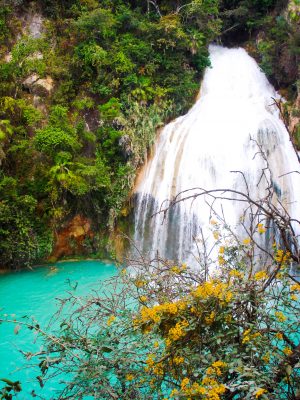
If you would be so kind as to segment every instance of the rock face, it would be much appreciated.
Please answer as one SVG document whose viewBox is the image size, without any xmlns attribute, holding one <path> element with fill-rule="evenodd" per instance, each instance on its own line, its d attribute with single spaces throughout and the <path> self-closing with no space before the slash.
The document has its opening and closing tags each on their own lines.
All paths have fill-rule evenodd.
<svg viewBox="0 0 300 400">
<path fill-rule="evenodd" d="M 131 138 L 130 139 L 129 135 L 123 135 L 119 140 L 119 146 L 121 147 L 123 156 L 127 159 L 131 157 L 133 153 Z"/>
<path fill-rule="evenodd" d="M 24 34 L 27 34 L 33 38 L 36 39 L 41 37 L 44 31 L 44 19 L 43 19 L 41 10 L 37 6 L 35 2 L 30 2 L 27 6 L 27 8 L 25 12 L 24 11 L 19 15 L 19 19 L 22 25 L 22 30 Z"/>
<path fill-rule="evenodd" d="M 54 249 L 49 259 L 59 259 L 63 257 L 75 255 L 85 255 L 91 252 L 91 244 L 94 238 L 94 234 L 91 229 L 91 221 L 81 215 L 76 215 L 73 219 L 66 223 L 64 227 L 56 233 L 55 244 Z"/>
<path fill-rule="evenodd" d="M 30 36 L 34 37 L 33 38 L 40 38 L 43 30 L 43 20 L 41 15 L 33 13 L 34 14 L 29 14 L 28 23 L 28 28 Z"/>
<path fill-rule="evenodd" d="M 50 96 L 52 92 L 54 87 L 54 83 L 53 79 L 49 76 L 45 78 L 41 78 L 36 74 L 32 74 L 23 81 L 23 87 L 28 90 L 28 91 L 34 95 L 44 97 Z"/>
</svg>

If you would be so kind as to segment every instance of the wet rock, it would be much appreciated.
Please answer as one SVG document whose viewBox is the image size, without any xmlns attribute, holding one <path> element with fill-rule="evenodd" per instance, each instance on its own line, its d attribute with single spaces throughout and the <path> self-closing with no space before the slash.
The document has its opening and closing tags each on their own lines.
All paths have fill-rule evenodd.
<svg viewBox="0 0 300 400">
<path fill-rule="evenodd" d="M 54 249 L 50 257 L 52 259 L 59 259 L 63 257 L 75 255 L 86 254 L 90 253 L 91 248 L 86 244 L 93 241 L 94 234 L 91 228 L 91 221 L 87 218 L 81 215 L 77 215 L 69 221 L 57 232 L 55 240 L 55 244 Z"/>
<path fill-rule="evenodd" d="M 119 140 L 119 146 L 121 147 L 122 153 L 126 160 L 132 156 L 133 152 L 131 139 L 129 135 L 123 135 Z"/>
</svg>

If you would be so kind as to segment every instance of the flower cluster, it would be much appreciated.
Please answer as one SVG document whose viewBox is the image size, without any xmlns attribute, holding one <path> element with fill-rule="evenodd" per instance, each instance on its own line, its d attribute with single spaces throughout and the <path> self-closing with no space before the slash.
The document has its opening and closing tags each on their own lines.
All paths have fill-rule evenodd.
<svg viewBox="0 0 300 400">
<path fill-rule="evenodd" d="M 289 251 L 283 252 L 285 251 L 281 249 L 277 249 L 274 256 L 275 261 L 280 264 L 286 264 L 290 259 L 290 253 Z"/>
<path fill-rule="evenodd" d="M 214 279 L 216 280 L 212 280 L 205 282 L 197 287 L 196 289 L 191 292 L 192 296 L 198 299 L 206 299 L 212 297 L 213 297 L 223 302 L 227 303 L 231 301 L 233 296 L 232 292 L 229 288 L 229 284 L 220 281 L 220 280 Z"/>
<path fill-rule="evenodd" d="M 186 335 L 186 331 L 185 328 L 188 327 L 189 324 L 186 320 L 179 322 L 173 327 L 169 329 L 168 335 L 168 339 L 171 341 L 176 341 Z"/>
<path fill-rule="evenodd" d="M 242 343 L 245 344 L 261 336 L 261 333 L 259 332 L 251 333 L 251 329 L 248 329 L 243 332 L 243 334 Z"/>
</svg>

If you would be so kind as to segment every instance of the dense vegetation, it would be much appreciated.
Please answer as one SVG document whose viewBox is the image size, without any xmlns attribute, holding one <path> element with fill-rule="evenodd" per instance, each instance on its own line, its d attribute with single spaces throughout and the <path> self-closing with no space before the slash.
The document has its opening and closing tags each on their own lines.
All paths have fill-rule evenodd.
<svg viewBox="0 0 300 400">
<path fill-rule="evenodd" d="M 287 88 L 291 99 L 296 96 L 297 87 L 300 33 L 296 23 L 299 17 L 291 2 L 290 12 L 281 14 L 287 2 L 271 0 L 238 0 L 150 1 L 42 0 L 31 2 L 24 0 L 2 1 L 0 9 L 0 224 L 0 267 L 17 268 L 47 258 L 52 252 L 55 232 L 76 214 L 84 215 L 94 221 L 94 231 L 113 229 L 117 218 L 128 213 L 125 207 L 138 167 L 142 165 L 155 137 L 156 129 L 168 120 L 186 111 L 194 101 L 203 69 L 209 65 L 208 44 L 216 39 L 232 45 L 248 39 L 264 70 L 277 85 Z M 88 253 L 97 253 L 102 245 L 98 234 L 84 245 Z M 37 31 L 31 17 L 39 13 L 43 19 L 42 25 Z M 287 56 L 289 61 L 287 65 L 283 62 Z"/>
</svg>

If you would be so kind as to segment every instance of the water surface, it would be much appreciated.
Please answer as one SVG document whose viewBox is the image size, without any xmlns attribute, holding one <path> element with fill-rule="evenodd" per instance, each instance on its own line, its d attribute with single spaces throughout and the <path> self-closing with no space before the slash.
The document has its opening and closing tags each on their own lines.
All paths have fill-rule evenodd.
<svg viewBox="0 0 300 400">
<path fill-rule="evenodd" d="M 57 299 L 66 296 L 68 291 L 76 291 L 76 295 L 87 295 L 99 286 L 99 282 L 109 278 L 116 274 L 117 270 L 114 264 L 91 260 L 91 261 L 65 262 L 50 266 L 39 267 L 31 271 L 27 270 L 0 276 L 0 315 L 11 319 L 22 320 L 23 316 L 32 316 L 39 321 L 40 327 L 46 327 L 57 308 L 59 303 Z M 0 326 L 0 378 L 7 378 L 13 381 L 21 380 L 23 390 L 17 398 L 26 400 L 33 397 L 30 394 L 33 390 L 47 400 L 55 399 L 55 390 L 59 388 L 59 382 L 53 382 L 46 384 L 42 390 L 36 378 L 38 371 L 26 367 L 26 361 L 19 350 L 35 352 L 39 351 L 41 343 L 34 343 L 34 332 L 22 327 L 17 336 L 14 332 L 15 324 L 4 324 Z"/>
</svg>

